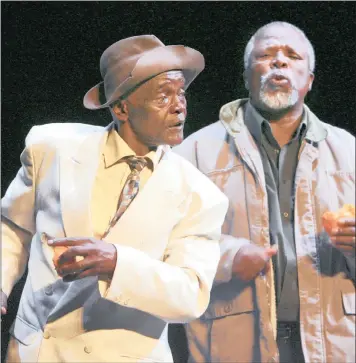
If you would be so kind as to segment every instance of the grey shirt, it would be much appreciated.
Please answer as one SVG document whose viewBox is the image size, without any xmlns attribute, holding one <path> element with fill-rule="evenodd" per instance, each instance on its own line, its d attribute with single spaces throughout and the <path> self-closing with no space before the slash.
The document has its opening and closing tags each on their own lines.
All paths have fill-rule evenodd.
<svg viewBox="0 0 356 363">
<path fill-rule="evenodd" d="M 301 143 L 307 131 L 308 123 L 305 114 L 300 125 L 292 137 L 289 143 L 281 148 L 273 136 L 269 122 L 263 118 L 251 104 L 247 103 L 245 111 L 245 123 L 258 145 L 261 155 L 265 176 L 268 197 L 270 232 L 271 244 L 278 244 L 278 254 L 274 259 L 276 286 L 277 310 L 277 320 L 282 321 L 299 321 L 299 298 L 294 229 L 294 185 L 295 173 L 298 161 L 298 154 Z"/>
</svg>

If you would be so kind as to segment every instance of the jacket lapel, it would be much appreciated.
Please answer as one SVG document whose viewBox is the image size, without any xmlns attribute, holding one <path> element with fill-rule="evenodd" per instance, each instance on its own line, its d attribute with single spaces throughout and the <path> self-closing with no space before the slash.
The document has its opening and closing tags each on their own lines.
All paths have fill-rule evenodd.
<svg viewBox="0 0 356 363">
<path fill-rule="evenodd" d="M 84 139 L 74 153 L 72 149 L 68 148 L 61 156 L 60 163 L 60 200 L 65 236 L 70 237 L 89 237 L 93 236 L 93 232 L 90 215 L 90 206 L 92 189 L 98 167 L 101 148 L 106 139 L 108 131 L 111 125 L 103 129 L 92 133 Z M 100 298 L 98 287 L 98 277 L 88 277 L 83 279 L 69 283 L 61 284 L 55 289 L 58 296 L 59 300 L 54 308 L 50 313 L 48 317 L 47 323 L 55 321 L 66 314 L 79 308 L 89 306 Z"/>
<path fill-rule="evenodd" d="M 101 131 L 94 132 L 87 136 L 74 153 L 70 150 L 65 152 L 61 157 L 60 166 L 60 199 L 64 229 L 66 237 L 92 236 L 93 232 L 91 224 L 90 207 L 92 189 L 96 174 L 99 162 L 101 148 L 106 139 L 110 125 Z"/>
<path fill-rule="evenodd" d="M 148 180 L 143 188 L 132 202 L 105 239 L 113 243 L 117 243 L 140 249 L 145 249 L 140 240 L 144 241 L 145 230 L 150 230 L 152 226 L 152 220 L 162 219 L 162 210 L 167 211 L 169 219 L 174 219 L 179 212 L 178 205 L 184 200 L 184 196 L 181 192 L 180 184 L 181 180 L 179 169 L 174 161 L 175 154 L 169 149 L 154 170 L 153 174 Z M 137 228 L 139 222 L 140 228 Z"/>
<path fill-rule="evenodd" d="M 317 146 L 312 142 L 304 140 L 300 149 L 298 164 L 295 177 L 295 217 L 296 225 L 300 225 L 300 228 L 296 229 L 296 245 L 297 255 L 300 256 L 308 255 L 315 259 L 317 252 L 316 241 L 317 231 L 316 227 L 318 224 L 315 213 L 313 199 L 313 192 L 314 188 L 313 183 L 313 169 L 314 169 L 319 157 L 319 151 Z M 303 238 L 299 231 L 308 231 L 308 238 Z M 304 215 L 304 219 L 300 217 Z"/>
<path fill-rule="evenodd" d="M 247 128 L 244 123 L 244 116 L 243 107 L 236 108 L 236 104 L 229 113 L 229 115 L 225 114 L 221 114 L 222 123 L 229 134 L 234 139 L 236 147 L 242 158 L 256 179 L 256 181 L 261 186 L 261 190 L 264 190 L 265 181 L 263 165 L 258 148 L 251 134 L 249 133 Z"/>
</svg>

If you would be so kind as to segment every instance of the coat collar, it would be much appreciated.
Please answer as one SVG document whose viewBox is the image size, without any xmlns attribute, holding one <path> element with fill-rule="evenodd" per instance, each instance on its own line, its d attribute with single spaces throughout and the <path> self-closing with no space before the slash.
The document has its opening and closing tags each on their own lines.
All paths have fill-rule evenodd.
<svg viewBox="0 0 356 363">
<path fill-rule="evenodd" d="M 246 99 L 239 99 L 226 104 L 220 109 L 219 118 L 222 123 L 227 131 L 232 137 L 236 137 L 237 134 L 241 132 L 244 127 L 246 126 L 244 120 L 244 107 L 250 99 L 244 98 Z M 308 106 L 304 104 L 304 111 L 308 121 L 308 130 L 306 134 L 305 138 L 313 142 L 319 142 L 323 140 L 327 137 L 327 130 L 325 126 L 309 108 Z"/>
<path fill-rule="evenodd" d="M 135 156 L 136 154 L 130 147 L 121 137 L 117 131 L 114 123 L 109 125 L 108 135 L 105 143 L 103 147 L 103 153 L 105 168 L 109 168 L 123 158 L 129 156 Z M 159 145 L 156 149 L 151 151 L 144 156 L 148 158 L 152 161 L 152 171 L 156 168 L 166 149 L 167 145 Z"/>
</svg>

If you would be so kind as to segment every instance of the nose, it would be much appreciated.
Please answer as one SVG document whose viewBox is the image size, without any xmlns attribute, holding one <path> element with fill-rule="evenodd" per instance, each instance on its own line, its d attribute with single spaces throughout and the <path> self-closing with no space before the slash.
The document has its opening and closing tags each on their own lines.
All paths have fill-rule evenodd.
<svg viewBox="0 0 356 363">
<path fill-rule="evenodd" d="M 282 53 L 284 52 L 278 51 L 272 61 L 272 68 L 285 68 L 288 66 L 287 57 Z"/>
<path fill-rule="evenodd" d="M 173 113 L 177 113 L 179 114 L 185 112 L 186 108 L 186 99 L 184 95 L 176 95 L 172 103 L 172 105 L 171 109 Z"/>
</svg>

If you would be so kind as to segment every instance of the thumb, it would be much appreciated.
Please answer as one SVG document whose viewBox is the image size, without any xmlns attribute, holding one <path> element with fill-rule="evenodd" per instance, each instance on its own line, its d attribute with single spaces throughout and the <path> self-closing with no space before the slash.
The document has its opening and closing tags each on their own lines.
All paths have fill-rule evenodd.
<svg viewBox="0 0 356 363">
<path fill-rule="evenodd" d="M 7 297 L 5 293 L 1 290 L 1 315 L 3 315 L 7 314 Z"/>
<path fill-rule="evenodd" d="M 278 250 L 278 244 L 277 246 L 276 244 L 272 246 L 265 249 L 265 259 L 268 260 L 273 256 L 277 254 Z"/>
<path fill-rule="evenodd" d="M 270 264 L 269 261 L 272 256 L 276 255 L 278 251 L 278 246 L 276 245 L 274 245 L 271 247 L 266 248 L 264 252 L 265 258 L 266 263 L 264 271 L 265 274 L 269 272 L 270 268 Z"/>
</svg>

